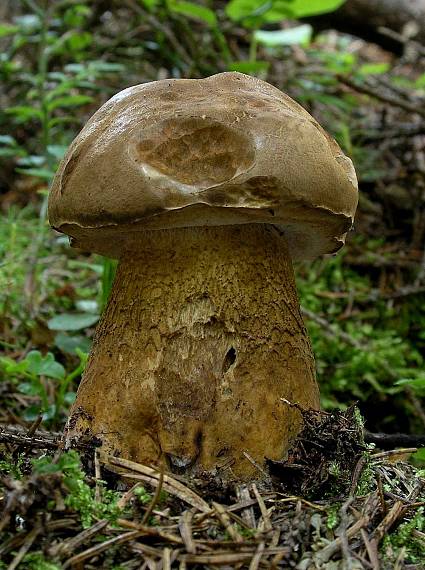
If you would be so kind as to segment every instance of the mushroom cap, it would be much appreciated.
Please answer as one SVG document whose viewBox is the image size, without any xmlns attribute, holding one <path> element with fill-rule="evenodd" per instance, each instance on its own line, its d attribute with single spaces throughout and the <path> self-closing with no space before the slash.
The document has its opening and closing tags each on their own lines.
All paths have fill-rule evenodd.
<svg viewBox="0 0 425 570">
<path fill-rule="evenodd" d="M 263 223 L 275 225 L 285 236 L 292 256 L 299 259 L 311 259 L 326 253 L 334 253 L 343 245 L 347 231 L 351 228 L 358 200 L 357 180 L 351 160 L 345 156 L 338 145 L 305 110 L 288 96 L 266 82 L 240 73 L 226 72 L 203 79 L 169 79 L 142 84 L 125 89 L 106 102 L 91 118 L 73 142 L 61 163 L 54 179 L 49 200 L 49 221 L 55 229 L 72 237 L 71 245 L 117 258 L 127 251 L 136 250 L 140 231 L 193 226 Z"/>
</svg>

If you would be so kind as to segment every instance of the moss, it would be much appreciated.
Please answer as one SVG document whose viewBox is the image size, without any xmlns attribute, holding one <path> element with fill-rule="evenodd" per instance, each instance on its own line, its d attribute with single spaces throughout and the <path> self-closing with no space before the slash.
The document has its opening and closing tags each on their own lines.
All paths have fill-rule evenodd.
<svg viewBox="0 0 425 570">
<path fill-rule="evenodd" d="M 95 495 L 95 489 L 89 486 L 85 481 L 86 476 L 81 467 L 80 459 L 78 453 L 73 451 L 62 454 L 56 464 L 51 457 L 42 457 L 34 462 L 34 472 L 39 473 L 63 472 L 63 481 L 69 492 L 64 501 L 65 505 L 75 510 L 79 513 L 83 528 L 88 528 L 94 520 L 105 518 L 113 523 L 122 511 L 117 505 L 120 494 L 111 490 L 105 489 L 103 480 L 97 482 L 101 489 L 102 501 L 97 501 Z"/>
<path fill-rule="evenodd" d="M 25 460 L 23 454 L 18 454 L 17 457 L 14 457 L 10 454 L 6 454 L 0 461 L 0 471 L 3 475 L 7 475 L 12 477 L 12 478 L 20 480 L 23 475 L 23 469 Z"/>
<path fill-rule="evenodd" d="M 133 493 L 137 500 L 143 505 L 145 505 L 149 503 L 152 499 L 152 495 L 146 491 L 146 490 L 143 486 L 139 486 L 134 489 Z"/>
<path fill-rule="evenodd" d="M 47 561 L 43 555 L 39 553 L 30 553 L 25 556 L 22 562 L 19 566 L 19 568 L 30 570 L 60 570 L 60 566 L 56 564 Z"/>
<path fill-rule="evenodd" d="M 115 522 L 121 511 L 117 504 L 119 497 L 117 492 L 102 488 L 102 502 L 95 500 L 95 490 L 90 487 L 82 480 L 76 480 L 73 484 L 73 490 L 65 499 L 65 505 L 75 509 L 79 514 L 83 528 L 89 528 L 95 519 L 106 519 L 112 522 Z M 103 486 L 104 482 L 100 480 L 98 483 Z"/>
<path fill-rule="evenodd" d="M 424 532 L 425 528 L 425 511 L 424 507 L 420 507 L 416 512 L 413 517 L 399 525 L 395 531 L 387 535 L 384 539 L 382 549 L 384 557 L 390 561 L 396 560 L 401 549 L 405 549 L 405 562 L 414 564 L 423 562 L 425 559 L 425 544 L 424 539 L 416 536 L 414 531 Z"/>
<path fill-rule="evenodd" d="M 359 478 L 355 492 L 356 496 L 364 496 L 368 494 L 372 491 L 375 486 L 375 474 L 373 470 L 371 461 L 369 453 L 365 452 L 363 455 L 365 462 Z"/>
<path fill-rule="evenodd" d="M 329 530 L 333 530 L 334 529 L 338 526 L 339 522 L 339 515 L 340 505 L 338 504 L 332 504 L 327 510 L 326 526 Z"/>
</svg>

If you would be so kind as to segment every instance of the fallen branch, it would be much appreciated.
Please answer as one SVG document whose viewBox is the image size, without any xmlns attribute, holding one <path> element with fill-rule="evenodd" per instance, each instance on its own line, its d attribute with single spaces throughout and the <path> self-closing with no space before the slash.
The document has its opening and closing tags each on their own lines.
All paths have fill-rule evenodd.
<svg viewBox="0 0 425 570">
<path fill-rule="evenodd" d="M 51 432 L 35 430 L 32 434 L 24 428 L 10 425 L 0 425 L 0 444 L 5 444 L 12 445 L 17 447 L 39 449 L 54 450 L 62 448 L 62 434 L 57 432 Z M 96 449 L 95 445 L 91 443 L 73 442 L 71 448 L 78 450 L 90 451 Z"/>
<path fill-rule="evenodd" d="M 28 431 L 22 428 L 6 425 L 8 426 L 0 426 L 0 443 L 9 444 L 27 448 L 48 449 L 56 449 L 60 446 L 61 438 L 61 434 L 57 433 L 52 433 L 39 431 L 29 434 Z"/>
<path fill-rule="evenodd" d="M 185 502 L 205 513 L 210 511 L 209 505 L 196 493 L 169 475 L 165 475 L 150 467 L 131 461 L 101 453 L 100 457 L 103 464 L 107 468 L 123 477 L 147 482 L 156 487 L 161 483 L 164 490 L 176 496 Z"/>
<path fill-rule="evenodd" d="M 161 487 L 161 473 L 156 469 L 99 452 L 100 463 L 129 479 L 149 481 L 157 490 L 147 518 L 134 494 L 135 487 L 123 492 L 117 504 L 121 510 L 117 518 L 95 520 L 89 529 L 82 529 L 80 514 L 69 504 L 64 510 L 64 498 L 70 495 L 65 476 L 57 472 L 35 472 L 18 479 L 4 478 L 4 489 L 0 498 L 3 510 L 0 526 L 0 558 L 13 569 L 29 554 L 41 554 L 62 568 L 87 567 L 105 567 L 108 562 L 125 565 L 137 561 L 139 568 L 163 568 L 201 566 L 206 569 L 225 565 L 250 569 L 287 567 L 308 562 L 310 567 L 326 567 L 332 563 L 356 566 L 358 560 L 364 568 L 379 569 L 381 562 L 378 544 L 402 520 L 410 520 L 424 503 L 421 499 L 424 482 L 410 465 L 398 462 L 410 449 L 373 454 L 368 464 L 367 478 L 372 492 L 359 495 L 355 493 L 364 463 L 363 455 L 348 473 L 349 496 L 340 510 L 341 519 L 338 531 L 328 526 L 330 509 L 347 499 L 345 494 L 332 495 L 329 501 L 321 497 L 319 505 L 301 497 L 276 490 L 273 484 L 266 489 L 254 486 L 236 504 L 227 487 L 213 487 L 211 492 L 205 483 L 195 491 L 168 475 L 163 475 L 162 487 L 167 493 L 155 508 Z M 337 452 L 350 446 L 348 437 L 353 422 L 342 413 L 324 413 L 323 436 L 317 442 L 314 418 L 310 418 L 311 441 L 304 436 L 300 445 L 317 447 L 316 460 L 310 460 L 313 476 L 326 475 L 327 468 L 322 459 L 327 442 L 339 441 Z M 253 510 L 251 524 L 247 524 L 235 512 L 242 514 L 246 508 Z M 415 539 L 423 540 L 423 532 L 415 531 Z M 87 476 L 87 484 L 93 487 L 93 476 Z M 324 547 L 323 536 L 332 541 Z M 315 514 L 314 532 L 309 531 Z M 357 456 L 354 449 L 348 455 Z M 45 521 L 46 511 L 51 518 Z M 141 522 L 148 519 L 151 525 Z M 22 521 L 18 528 L 15 521 Z"/>
<path fill-rule="evenodd" d="M 410 113 L 415 113 L 425 118 L 425 111 L 419 102 L 416 104 L 405 101 L 391 95 L 385 94 L 378 90 L 372 86 L 358 83 L 341 74 L 337 74 L 337 78 L 341 83 L 360 93 L 365 94 L 383 102 L 400 108 Z"/>
<path fill-rule="evenodd" d="M 320 564 L 324 564 L 329 561 L 332 556 L 341 548 L 343 540 L 340 536 L 332 542 L 324 548 L 318 552 L 315 556 L 315 561 Z M 368 518 L 362 517 L 354 524 L 346 530 L 345 535 L 347 539 L 351 539 L 363 528 L 369 523 Z"/>
<path fill-rule="evenodd" d="M 365 442 L 375 444 L 382 449 L 392 449 L 396 447 L 418 447 L 425 446 L 425 435 L 404 434 L 398 433 L 393 434 L 381 433 L 372 433 L 365 430 L 364 436 Z"/>
</svg>

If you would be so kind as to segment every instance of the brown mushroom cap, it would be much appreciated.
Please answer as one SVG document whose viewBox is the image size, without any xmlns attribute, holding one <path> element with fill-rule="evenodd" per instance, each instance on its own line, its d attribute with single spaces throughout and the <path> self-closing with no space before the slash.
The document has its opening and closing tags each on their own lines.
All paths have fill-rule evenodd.
<svg viewBox="0 0 425 570">
<path fill-rule="evenodd" d="M 337 144 L 303 108 L 286 95 L 266 82 L 243 74 L 227 72 L 202 79 L 172 79 L 147 83 L 128 88 L 114 96 L 96 112 L 73 142 L 62 162 L 54 180 L 49 202 L 49 219 L 54 228 L 73 237 L 73 245 L 112 257 L 120 257 L 123 252 L 137 248 L 137 235 L 142 230 L 192 226 L 263 223 L 276 225 L 285 235 L 293 258 L 313 258 L 322 254 L 335 252 L 342 246 L 353 221 L 358 199 L 356 176 L 351 160 L 345 156 Z"/>
</svg>

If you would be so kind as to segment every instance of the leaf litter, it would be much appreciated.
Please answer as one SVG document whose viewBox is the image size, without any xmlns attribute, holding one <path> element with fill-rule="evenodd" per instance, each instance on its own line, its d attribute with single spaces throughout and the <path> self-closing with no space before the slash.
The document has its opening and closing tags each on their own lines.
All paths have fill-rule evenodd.
<svg viewBox="0 0 425 570">
<path fill-rule="evenodd" d="M 341 570 L 348 569 L 421 569 L 425 555 L 425 479 L 422 473 L 404 461 L 414 449 L 377 452 L 363 443 L 362 428 L 355 407 L 345 411 L 327 412 L 300 409 L 305 426 L 284 460 L 267 462 L 269 476 L 250 483 L 225 483 L 219 475 L 187 481 L 182 475 L 166 473 L 164 467 L 146 466 L 118 457 L 111 456 L 88 444 L 77 451 L 62 451 L 60 435 L 38 430 L 30 435 L 19 428 L 0 427 L 0 510 L 0 568 L 60 569 L 73 568 L 149 569 L 280 568 Z"/>
</svg>

